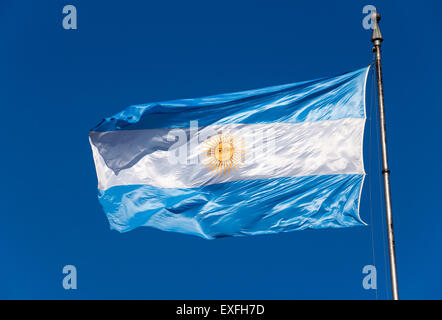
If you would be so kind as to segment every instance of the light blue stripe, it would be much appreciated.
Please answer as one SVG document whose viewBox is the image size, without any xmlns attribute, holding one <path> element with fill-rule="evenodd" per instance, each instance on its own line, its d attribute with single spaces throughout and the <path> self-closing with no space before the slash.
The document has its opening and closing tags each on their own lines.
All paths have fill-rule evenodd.
<svg viewBox="0 0 442 320">
<path fill-rule="evenodd" d="M 359 216 L 359 199 L 363 181 L 363 175 L 324 175 L 320 176 L 279 178 L 256 180 L 248 180 L 209 185 L 197 188 L 185 189 L 172 189 L 160 188 L 144 185 L 117 186 L 103 191 L 99 190 L 99 198 L 112 228 L 121 232 L 125 232 L 141 226 L 149 226 L 164 230 L 197 235 L 208 239 L 231 236 L 266 234 L 306 229 L 350 227 L 364 225 Z"/>
<path fill-rule="evenodd" d="M 260 89 L 200 98 L 151 103 L 131 106 L 110 118 L 105 119 L 92 130 L 97 131 L 132 130 L 168 128 L 188 128 L 191 121 L 198 120 L 198 127 L 216 124 L 241 123 L 246 124 L 279 122 L 286 123 L 295 123 L 307 121 L 336 120 L 344 118 L 365 118 L 364 101 L 366 74 L 368 67 L 339 76 Z"/>
</svg>

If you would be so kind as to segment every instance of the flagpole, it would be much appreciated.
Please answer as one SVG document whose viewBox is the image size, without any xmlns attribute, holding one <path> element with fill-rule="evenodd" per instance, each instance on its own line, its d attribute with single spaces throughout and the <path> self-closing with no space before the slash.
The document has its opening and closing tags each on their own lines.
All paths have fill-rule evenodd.
<svg viewBox="0 0 442 320">
<path fill-rule="evenodd" d="M 376 12 L 372 13 L 373 31 L 371 40 L 373 43 L 373 51 L 375 55 L 376 65 L 379 108 L 381 143 L 383 168 L 382 172 L 384 183 L 384 194 L 386 210 L 386 214 L 388 238 L 389 248 L 390 268 L 391 283 L 393 300 L 399 300 L 396 263 L 395 246 L 392 211 L 390 184 L 390 172 L 388 164 L 386 133 L 383 86 L 382 76 L 381 55 L 381 45 L 383 38 L 379 26 L 380 14 Z"/>
</svg>

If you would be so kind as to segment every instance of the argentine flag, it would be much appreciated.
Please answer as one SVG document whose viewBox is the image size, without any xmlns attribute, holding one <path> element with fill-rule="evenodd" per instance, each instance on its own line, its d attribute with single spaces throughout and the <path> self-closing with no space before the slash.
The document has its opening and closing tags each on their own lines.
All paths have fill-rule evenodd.
<svg viewBox="0 0 442 320">
<path fill-rule="evenodd" d="M 187 99 L 130 106 L 112 117 L 105 119 L 91 131 L 89 137 L 97 174 L 99 200 L 113 229 L 124 232 L 143 226 L 195 235 L 208 239 L 231 236 L 267 234 L 306 229 L 335 228 L 365 225 L 359 215 L 359 204 L 365 172 L 363 162 L 363 137 L 365 121 L 365 87 L 369 67 L 332 77 L 259 89 L 192 99 Z"/>
</svg>

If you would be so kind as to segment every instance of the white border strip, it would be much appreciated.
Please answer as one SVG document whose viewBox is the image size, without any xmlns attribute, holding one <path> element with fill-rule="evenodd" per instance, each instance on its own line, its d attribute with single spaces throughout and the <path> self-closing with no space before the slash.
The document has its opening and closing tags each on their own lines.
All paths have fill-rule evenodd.
<svg viewBox="0 0 442 320">
<path fill-rule="evenodd" d="M 361 164 L 363 172 L 363 176 L 362 181 L 360 188 L 360 190 L 358 202 L 358 207 L 357 212 L 359 220 L 366 226 L 369 226 L 366 222 L 361 219 L 360 214 L 360 205 L 362 193 L 362 191 L 365 179 L 366 174 L 365 169 L 363 154 L 363 147 L 364 149 L 363 143 L 365 130 L 366 118 L 367 118 L 366 113 L 366 89 L 368 74 L 371 67 L 371 65 L 368 65 L 366 73 L 364 83 L 363 103 L 364 107 L 364 122 L 362 130 L 361 139 L 362 139 L 360 144 L 361 146 Z"/>
<path fill-rule="evenodd" d="M 233 181 L 288 177 L 295 177 L 319 175 L 365 174 L 363 166 L 363 161 L 361 153 L 365 120 L 364 118 L 344 118 L 346 119 L 288 124 L 279 123 L 244 125 L 233 124 L 203 127 L 201 135 L 205 136 L 205 131 L 216 132 L 225 132 L 244 140 L 245 150 L 245 159 L 238 169 L 228 174 L 218 174 L 205 167 L 204 163 L 196 159 L 200 153 L 204 155 L 204 141 L 200 143 L 191 140 L 183 145 L 188 154 L 179 162 L 171 161 L 170 157 L 179 154 L 180 149 L 158 150 L 146 155 L 131 167 L 116 173 L 107 166 L 103 158 L 96 147 L 91 143 L 99 183 L 98 188 L 104 190 L 116 185 L 150 185 L 161 188 L 192 188 L 210 184 L 214 184 Z M 269 138 L 274 144 L 261 144 Z M 197 149 L 192 149 L 192 144 Z"/>
</svg>

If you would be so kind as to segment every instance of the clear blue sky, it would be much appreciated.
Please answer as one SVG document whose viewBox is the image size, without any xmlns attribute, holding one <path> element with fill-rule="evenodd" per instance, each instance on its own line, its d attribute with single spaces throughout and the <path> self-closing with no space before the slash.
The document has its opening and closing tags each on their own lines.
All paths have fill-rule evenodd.
<svg viewBox="0 0 442 320">
<path fill-rule="evenodd" d="M 377 6 L 382 15 L 383 55 L 388 131 L 400 293 L 402 298 L 442 298 L 442 213 L 439 191 L 442 178 L 440 121 L 442 114 L 440 91 L 442 22 L 441 1 L 125 1 L 4 1 L 0 2 L 0 49 L 1 166 L 0 298 L 75 299 L 105 298 L 188 299 L 376 299 L 376 291 L 362 288 L 362 267 L 375 263 L 378 271 L 378 298 L 391 298 L 387 272 L 383 204 L 381 200 L 378 143 L 375 105 L 370 104 L 373 94 L 369 77 L 367 96 L 368 119 L 365 137 L 365 165 L 368 175 L 363 190 L 361 216 L 371 226 L 358 228 L 305 231 L 265 236 L 230 238 L 208 241 L 197 237 L 142 228 L 123 234 L 111 230 L 97 199 L 97 182 L 88 137 L 88 131 L 103 118 L 114 114 L 131 104 L 201 96 L 263 87 L 334 75 L 368 65 L 372 59 L 370 32 L 362 28 L 362 7 L 368 3 Z M 63 265 L 74 264 L 78 271 L 78 290 L 65 291 L 61 285 Z M 78 30 L 63 30 L 62 9 L 65 4 L 74 4 L 78 11 Z"/>
</svg>

